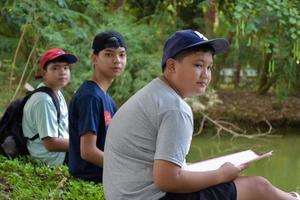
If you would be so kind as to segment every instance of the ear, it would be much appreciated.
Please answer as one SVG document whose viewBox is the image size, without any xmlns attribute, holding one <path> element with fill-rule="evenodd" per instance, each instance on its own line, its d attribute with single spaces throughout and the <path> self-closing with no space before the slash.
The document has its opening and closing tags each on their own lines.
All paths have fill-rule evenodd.
<svg viewBox="0 0 300 200">
<path fill-rule="evenodd" d="M 176 70 L 175 65 L 176 67 L 176 60 L 172 58 L 168 58 L 166 62 L 166 70 L 167 70 L 172 73 L 174 73 Z"/>
<path fill-rule="evenodd" d="M 92 63 L 95 64 L 96 63 L 97 57 L 99 55 L 95 54 L 92 54 L 91 59 L 92 59 Z"/>
<path fill-rule="evenodd" d="M 44 77 L 47 72 L 47 70 L 45 69 L 41 69 L 40 72 L 41 76 Z"/>
</svg>

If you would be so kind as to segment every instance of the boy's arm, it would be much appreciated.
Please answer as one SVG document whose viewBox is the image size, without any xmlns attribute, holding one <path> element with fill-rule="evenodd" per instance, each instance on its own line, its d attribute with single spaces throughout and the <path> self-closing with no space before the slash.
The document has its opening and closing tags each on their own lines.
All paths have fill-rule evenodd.
<svg viewBox="0 0 300 200">
<path fill-rule="evenodd" d="M 211 186 L 230 181 L 236 178 L 241 170 L 241 168 L 236 167 L 230 163 L 226 163 L 217 170 L 210 171 L 204 172 L 193 172 L 181 169 L 181 167 L 168 161 L 162 160 L 155 160 L 153 168 L 153 176 L 155 185 L 162 191 L 167 192 L 184 193 L 195 192 L 206 188 Z"/>
<path fill-rule="evenodd" d="M 46 149 L 50 152 L 67 152 L 69 147 L 69 139 L 58 138 L 52 137 L 47 137 L 42 139 L 42 142 Z"/>
<path fill-rule="evenodd" d="M 80 139 L 80 152 L 81 158 L 94 164 L 97 166 L 102 167 L 103 165 L 103 157 L 104 153 L 96 146 L 97 137 L 94 133 L 90 132 L 87 132 L 81 136 Z"/>
</svg>

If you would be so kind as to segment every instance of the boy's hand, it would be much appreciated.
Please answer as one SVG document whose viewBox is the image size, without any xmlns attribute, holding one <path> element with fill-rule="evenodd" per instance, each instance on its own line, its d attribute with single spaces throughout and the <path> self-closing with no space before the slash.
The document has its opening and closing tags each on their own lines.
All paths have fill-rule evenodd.
<svg viewBox="0 0 300 200">
<path fill-rule="evenodd" d="M 221 166 L 217 171 L 219 172 L 221 180 L 221 182 L 226 182 L 231 181 L 238 177 L 240 173 L 241 170 L 245 168 L 244 166 L 238 167 L 234 166 L 232 163 L 228 162 L 227 162 Z"/>
<path fill-rule="evenodd" d="M 249 164 L 245 163 L 246 164 L 242 164 L 238 166 L 237 167 L 241 170 L 242 170 L 248 167 Z"/>
</svg>

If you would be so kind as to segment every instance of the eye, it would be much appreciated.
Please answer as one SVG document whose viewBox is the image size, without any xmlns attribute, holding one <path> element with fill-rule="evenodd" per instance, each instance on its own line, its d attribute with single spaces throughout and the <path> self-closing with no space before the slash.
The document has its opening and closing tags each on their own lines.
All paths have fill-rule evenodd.
<svg viewBox="0 0 300 200">
<path fill-rule="evenodd" d="M 64 70 L 68 70 L 69 69 L 69 65 L 65 65 L 64 68 Z"/>
<path fill-rule="evenodd" d="M 126 57 L 126 53 L 120 53 L 119 56 L 123 58 Z"/>
<path fill-rule="evenodd" d="M 111 57 L 112 55 L 112 54 L 108 52 L 107 51 L 104 55 L 108 57 Z"/>
<path fill-rule="evenodd" d="M 202 64 L 194 64 L 195 67 L 200 68 L 202 67 Z"/>
</svg>

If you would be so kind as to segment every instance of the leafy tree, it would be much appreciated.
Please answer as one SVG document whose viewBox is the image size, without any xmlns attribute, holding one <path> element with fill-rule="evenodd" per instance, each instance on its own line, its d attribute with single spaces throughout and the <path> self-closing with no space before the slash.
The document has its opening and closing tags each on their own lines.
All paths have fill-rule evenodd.
<svg viewBox="0 0 300 200">
<path fill-rule="evenodd" d="M 28 81 L 34 84 L 36 83 L 33 79 L 40 54 L 49 48 L 58 47 L 68 50 L 79 56 L 80 62 L 74 66 L 72 73 L 72 84 L 66 89 L 69 97 L 82 81 L 89 78 L 92 68 L 90 60 L 91 52 L 90 44 L 93 37 L 96 33 L 106 30 L 115 30 L 124 34 L 128 44 L 128 64 L 125 73 L 115 81 L 110 91 L 120 104 L 160 72 L 160 62 L 163 43 L 170 34 L 179 29 L 191 28 L 199 30 L 209 37 L 226 36 L 232 45 L 231 51 L 218 57 L 213 80 L 214 86 L 218 85 L 218 75 L 222 67 L 234 67 L 236 71 L 235 85 L 240 86 L 240 70 L 246 66 L 250 66 L 256 69 L 259 73 L 258 91 L 263 94 L 272 88 L 280 96 L 285 96 L 296 87 L 300 85 L 296 75 L 300 73 L 295 61 L 299 60 L 299 25 L 299 2 L 295 0 L 282 1 L 278 0 L 267 0 L 262 2 L 241 0 L 242 1 L 228 0 L 194 0 L 174 1 L 148 0 L 134 1 L 60 0 L 51 1 L 43 0 L 38 1 L 26 0 L 22 1 L 4 0 L 0 2 L 0 41 L 0 72 L 1 80 L 9 81 L 11 85 Z M 15 88 L 10 87 L 14 92 Z"/>
<path fill-rule="evenodd" d="M 269 0 L 258 2 L 253 0 L 249 1 L 242 0 L 234 3 L 233 19 L 236 23 L 231 25 L 231 30 L 234 30 L 234 47 L 241 52 L 254 55 L 254 57 L 249 55 L 249 60 L 245 59 L 246 62 L 251 66 L 255 66 L 259 73 L 258 94 L 265 94 L 272 86 L 279 96 L 286 96 L 291 91 L 297 82 L 296 76 L 297 72 L 296 61 L 300 59 L 300 30 L 300 22 L 299 1 L 295 0 L 284 1 L 276 0 Z"/>
<path fill-rule="evenodd" d="M 72 95 L 75 89 L 86 79 L 90 78 L 92 67 L 90 60 L 91 53 L 92 53 L 90 45 L 94 35 L 102 31 L 109 30 L 115 30 L 124 34 L 127 40 L 128 46 L 128 64 L 124 75 L 117 79 L 110 90 L 111 94 L 121 103 L 156 75 L 160 70 L 159 66 L 160 54 L 156 53 L 160 51 L 161 46 L 156 37 L 156 30 L 142 24 L 137 24 L 136 20 L 133 16 L 125 15 L 121 9 L 115 10 L 108 6 L 109 1 L 68 0 L 47 1 L 43 0 L 39 1 L 25 0 L 20 3 L 13 1 L 2 1 L 1 10 L 1 23 L 5 29 L 0 29 L 0 37 L 5 37 L 6 42 L 0 44 L 0 51 L 9 53 L 1 55 L 1 61 L 9 60 L 0 70 L 3 74 L 5 80 L 9 72 L 11 84 L 22 83 L 29 81 L 35 85 L 37 83 L 33 79 L 33 75 L 37 68 L 36 66 L 40 55 L 47 49 L 55 47 L 63 48 L 72 52 L 80 58 L 80 62 L 74 65 L 72 72 L 72 83 L 67 89 L 67 96 Z M 23 70 L 25 75 L 24 79 L 20 76 Z M 31 69 L 28 73 L 27 66 Z M 6 29 L 14 31 L 7 32 Z M 9 51 L 5 50 L 9 47 Z"/>
<path fill-rule="evenodd" d="M 23 70 L 23 66 L 26 61 L 31 61 L 32 70 L 37 63 L 39 55 L 46 49 L 57 47 L 74 51 L 74 45 L 78 45 L 75 49 L 75 53 L 79 51 L 83 44 L 82 41 L 87 40 L 88 36 L 95 28 L 95 24 L 91 18 L 80 13 L 69 9 L 66 2 L 62 0 L 58 1 L 38 1 L 24 0 L 24 1 L 16 3 L 16 1 L 6 1 L 1 10 L 2 19 L 1 24 L 4 24 L 5 29 L 0 30 L 0 36 L 6 35 L 6 37 L 14 41 L 14 45 L 18 39 L 18 46 L 12 45 L 9 47 L 10 51 L 5 56 L 7 60 L 13 53 L 15 58 L 12 63 L 5 66 L 4 67 L 11 71 L 10 76 L 10 81 L 14 80 L 15 75 L 14 70 Z M 29 57 L 31 50 L 33 50 L 33 56 Z M 36 41 L 38 46 L 32 46 Z M 0 49 L 5 49 L 1 44 Z M 13 30 L 11 32 L 5 30 Z"/>
</svg>

